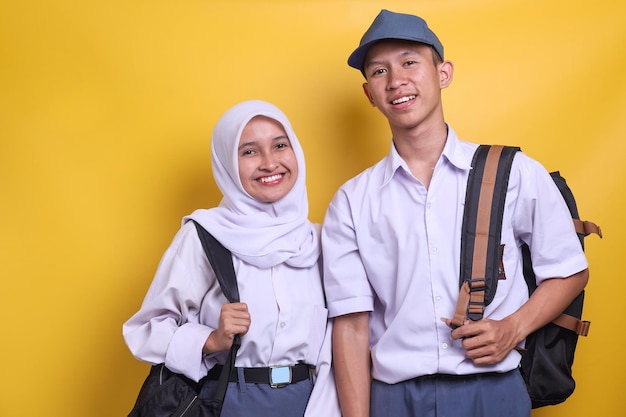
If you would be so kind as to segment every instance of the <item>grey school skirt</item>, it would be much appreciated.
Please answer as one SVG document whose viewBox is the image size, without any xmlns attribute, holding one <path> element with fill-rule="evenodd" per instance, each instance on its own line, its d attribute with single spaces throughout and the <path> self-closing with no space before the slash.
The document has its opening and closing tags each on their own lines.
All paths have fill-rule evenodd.
<svg viewBox="0 0 626 417">
<path fill-rule="evenodd" d="M 313 382 L 312 377 L 277 388 L 272 387 L 268 384 L 245 382 L 241 376 L 237 382 L 230 382 L 227 390 L 222 409 L 221 417 L 303 417 L 310 396 L 313 388 Z M 212 392 L 216 389 L 218 381 L 208 380 L 204 383 L 200 398 L 210 398 Z"/>
</svg>

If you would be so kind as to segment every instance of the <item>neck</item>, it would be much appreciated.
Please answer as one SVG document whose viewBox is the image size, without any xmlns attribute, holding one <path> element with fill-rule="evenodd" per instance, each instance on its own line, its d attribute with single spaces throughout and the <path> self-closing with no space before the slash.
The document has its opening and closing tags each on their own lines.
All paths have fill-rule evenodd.
<svg viewBox="0 0 626 417">
<path fill-rule="evenodd" d="M 409 130 L 396 129 L 392 129 L 394 143 L 401 157 L 407 161 L 437 161 L 446 143 L 448 131 L 447 126 L 443 121 L 434 125 L 424 127 L 421 125 Z"/>
<path fill-rule="evenodd" d="M 447 139 L 447 126 L 443 121 L 437 125 L 426 128 L 419 126 L 409 131 L 392 132 L 393 134 L 394 145 L 399 154 L 407 163 L 413 175 L 423 183 L 428 188 L 435 165 L 442 153 Z"/>
</svg>

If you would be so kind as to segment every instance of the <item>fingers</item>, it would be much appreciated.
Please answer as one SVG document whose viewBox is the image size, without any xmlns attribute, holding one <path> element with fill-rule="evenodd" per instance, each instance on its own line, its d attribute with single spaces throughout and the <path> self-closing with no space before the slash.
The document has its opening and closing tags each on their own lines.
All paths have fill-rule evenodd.
<svg viewBox="0 0 626 417">
<path fill-rule="evenodd" d="M 234 303 L 227 303 L 223 305 L 221 310 L 224 311 L 228 310 L 237 311 L 246 311 L 247 313 L 248 309 L 247 304 L 242 302 L 238 302 Z"/>
<path fill-rule="evenodd" d="M 239 302 L 240 303 L 228 303 L 223 305 L 221 309 L 221 316 L 227 316 L 237 318 L 246 319 L 250 320 L 250 316 L 248 310 L 247 304 Z"/>
<path fill-rule="evenodd" d="M 227 337 L 232 340 L 236 334 L 246 334 L 249 328 L 251 322 L 250 313 L 249 315 L 247 304 L 243 303 L 229 303 L 222 306 L 220 318 L 219 330 Z"/>
<path fill-rule="evenodd" d="M 229 303 L 222 306 L 219 321 L 218 328 L 209 335 L 203 348 L 203 353 L 211 353 L 223 351 L 227 351 L 232 345 L 235 335 L 239 334 L 242 335 L 248 332 L 250 326 L 251 320 L 246 303 Z"/>
<path fill-rule="evenodd" d="M 462 345 L 466 352 L 466 357 L 471 360 L 477 365 L 489 365 L 497 363 L 503 360 L 512 349 L 508 336 L 507 329 L 501 322 L 487 319 L 483 319 L 475 322 L 471 321 L 467 321 L 461 326 L 451 332 L 451 338 L 455 340 L 462 340 Z"/>
<path fill-rule="evenodd" d="M 452 327 L 451 319 L 445 319 L 447 320 L 446 324 L 452 328 L 451 334 L 451 339 L 456 340 L 463 339 L 467 337 L 474 337 L 477 333 L 477 329 L 474 329 L 471 325 L 472 322 L 468 321 L 469 320 L 464 321 L 463 325 L 456 328 Z"/>
</svg>

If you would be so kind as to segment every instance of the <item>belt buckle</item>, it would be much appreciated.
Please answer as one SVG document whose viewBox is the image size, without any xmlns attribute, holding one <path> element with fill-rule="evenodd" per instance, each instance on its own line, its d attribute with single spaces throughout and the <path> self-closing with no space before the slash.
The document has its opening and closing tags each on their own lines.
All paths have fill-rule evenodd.
<svg viewBox="0 0 626 417">
<path fill-rule="evenodd" d="M 290 384 L 292 380 L 292 370 L 290 366 L 271 366 L 269 369 L 269 379 L 270 387 L 275 388 L 280 388 Z"/>
</svg>

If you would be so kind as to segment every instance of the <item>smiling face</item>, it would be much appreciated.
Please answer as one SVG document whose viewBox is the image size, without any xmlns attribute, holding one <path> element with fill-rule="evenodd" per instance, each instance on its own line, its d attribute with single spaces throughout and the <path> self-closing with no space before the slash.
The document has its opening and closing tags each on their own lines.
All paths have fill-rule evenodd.
<svg viewBox="0 0 626 417">
<path fill-rule="evenodd" d="M 429 46 L 416 42 L 392 40 L 386 40 L 373 45 L 368 52 L 364 64 L 364 71 L 367 81 L 362 87 L 371 104 L 378 108 L 388 120 L 394 134 L 402 130 L 413 129 L 424 124 L 444 122 L 441 99 L 441 89 L 447 87 L 452 79 L 452 64 L 447 61 L 434 63 L 433 52 Z"/>
<path fill-rule="evenodd" d="M 285 130 L 281 124 L 275 120 L 264 116 L 256 116 L 250 120 L 243 130 L 238 147 L 238 162 L 240 179 L 243 187 L 250 196 L 259 201 L 267 203 L 276 202 L 288 194 L 295 184 L 298 174 L 298 167 L 295 154 Z"/>
</svg>

